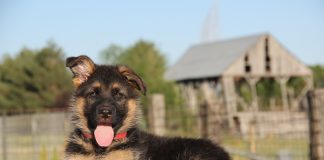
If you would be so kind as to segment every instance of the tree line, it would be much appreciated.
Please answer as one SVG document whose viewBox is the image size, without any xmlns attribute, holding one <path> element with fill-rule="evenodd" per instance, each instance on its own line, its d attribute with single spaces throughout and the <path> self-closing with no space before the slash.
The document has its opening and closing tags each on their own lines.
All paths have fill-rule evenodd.
<svg viewBox="0 0 324 160">
<path fill-rule="evenodd" d="M 11 110 L 20 110 L 25 111 L 29 110 L 59 107 L 66 107 L 67 101 L 67 96 L 70 92 L 72 88 L 71 81 L 71 76 L 65 68 L 64 55 L 62 49 L 53 43 L 49 43 L 43 48 L 39 50 L 32 50 L 24 47 L 16 56 L 3 55 L 0 66 L 0 109 Z"/>
<path fill-rule="evenodd" d="M 52 42 L 42 48 L 37 50 L 26 48 L 21 49 L 16 55 L 12 56 L 6 55 L 2 56 L 0 64 L 0 109 L 9 110 L 20 110 L 25 111 L 31 109 L 65 108 L 68 106 L 69 96 L 72 90 L 71 79 L 71 74 L 65 67 L 65 55 L 62 49 Z M 175 108 L 181 105 L 181 96 L 174 82 L 166 81 L 163 76 L 168 67 L 167 57 L 158 48 L 153 42 L 140 40 L 127 47 L 123 47 L 113 44 L 109 46 L 100 53 L 101 63 L 110 64 L 125 64 L 131 66 L 145 81 L 148 87 L 148 95 L 155 93 L 164 93 L 167 106 L 177 110 L 182 108 Z M 272 97 L 280 97 L 279 86 L 272 87 L 274 82 L 270 80 L 266 80 L 257 86 L 258 92 L 262 93 L 264 99 L 268 99 Z M 324 66 L 320 65 L 313 65 L 309 67 L 314 72 L 314 84 L 316 88 L 324 88 Z M 246 85 L 241 85 L 236 88 L 248 102 L 250 96 Z M 301 86 L 303 82 L 299 79 L 295 79 L 290 81 L 288 85 L 295 87 Z M 147 98 L 143 99 L 144 112 L 146 113 L 148 104 Z"/>
</svg>

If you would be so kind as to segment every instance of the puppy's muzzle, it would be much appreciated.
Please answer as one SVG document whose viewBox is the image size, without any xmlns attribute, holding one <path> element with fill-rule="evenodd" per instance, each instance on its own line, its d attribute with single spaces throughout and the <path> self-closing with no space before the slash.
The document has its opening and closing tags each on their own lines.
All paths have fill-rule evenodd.
<svg viewBox="0 0 324 160">
<path fill-rule="evenodd" d="M 103 106 L 98 107 L 97 112 L 97 125 L 112 125 L 113 118 L 114 114 L 115 111 L 114 111 L 113 107 L 105 105 L 101 105 Z"/>
<path fill-rule="evenodd" d="M 112 116 L 113 110 L 112 112 L 112 108 L 107 106 L 102 106 L 104 107 L 100 107 L 98 112 L 100 116 L 101 116 L 105 118 L 109 118 L 107 117 Z"/>
</svg>

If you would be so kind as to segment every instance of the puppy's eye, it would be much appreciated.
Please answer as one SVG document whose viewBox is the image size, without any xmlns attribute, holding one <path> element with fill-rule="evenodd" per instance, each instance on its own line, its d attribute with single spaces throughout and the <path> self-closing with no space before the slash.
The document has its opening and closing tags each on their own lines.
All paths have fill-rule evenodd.
<svg viewBox="0 0 324 160">
<path fill-rule="evenodd" d="M 117 88 L 116 88 L 112 90 L 112 95 L 116 98 L 120 98 L 118 99 L 123 98 L 124 98 L 124 94 L 120 92 L 121 91 Z"/>
<path fill-rule="evenodd" d="M 124 98 L 125 97 L 124 94 L 123 94 L 119 92 L 116 96 L 119 98 Z"/>
<path fill-rule="evenodd" d="M 97 88 L 93 90 L 88 93 L 87 97 L 90 98 L 97 97 L 95 96 L 99 95 L 99 88 L 98 90 Z"/>
<path fill-rule="evenodd" d="M 95 97 L 97 95 L 96 92 L 93 91 L 89 93 L 88 96 L 91 97 Z"/>
</svg>

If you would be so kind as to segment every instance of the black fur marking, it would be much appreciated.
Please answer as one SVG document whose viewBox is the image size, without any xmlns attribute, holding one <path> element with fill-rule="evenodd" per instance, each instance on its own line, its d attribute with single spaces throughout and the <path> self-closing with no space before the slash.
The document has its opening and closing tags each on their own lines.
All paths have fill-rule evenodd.
<svg viewBox="0 0 324 160">
<path fill-rule="evenodd" d="M 79 144 L 71 142 L 69 142 L 66 147 L 65 149 L 65 153 L 68 155 L 71 154 L 75 154 L 88 155 L 92 153 L 88 152 L 87 152 L 83 146 Z M 71 138 L 74 134 L 75 135 L 80 138 L 82 138 L 81 131 L 79 129 L 75 129 L 73 133 L 72 131 Z"/>
</svg>

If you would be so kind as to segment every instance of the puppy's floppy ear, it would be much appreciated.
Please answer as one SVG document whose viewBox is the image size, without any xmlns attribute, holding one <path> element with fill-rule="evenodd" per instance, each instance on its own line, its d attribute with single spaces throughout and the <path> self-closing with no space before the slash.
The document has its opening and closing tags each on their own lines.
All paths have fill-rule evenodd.
<svg viewBox="0 0 324 160">
<path fill-rule="evenodd" d="M 119 65 L 117 68 L 119 73 L 124 77 L 125 77 L 130 85 L 138 90 L 144 95 L 146 95 L 146 87 L 144 83 L 140 77 L 132 70 L 128 67 L 123 65 Z"/>
<path fill-rule="evenodd" d="M 66 60 L 66 67 L 69 67 L 73 74 L 73 78 L 72 80 L 75 86 L 77 87 L 86 81 L 87 81 L 88 77 L 93 73 L 95 69 L 95 65 L 93 61 L 88 57 L 84 55 L 80 55 L 82 56 L 74 57 L 68 57 Z"/>
</svg>

